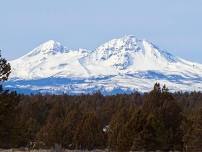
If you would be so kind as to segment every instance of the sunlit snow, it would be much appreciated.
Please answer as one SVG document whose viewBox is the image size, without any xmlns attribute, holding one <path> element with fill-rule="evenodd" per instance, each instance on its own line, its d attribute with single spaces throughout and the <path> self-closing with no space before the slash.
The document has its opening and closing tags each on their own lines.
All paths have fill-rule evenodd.
<svg viewBox="0 0 202 152">
<path fill-rule="evenodd" d="M 51 40 L 39 46 L 29 53 L 18 59 L 10 61 L 12 68 L 12 73 L 9 81 L 4 85 L 8 88 L 16 90 L 20 92 L 28 93 L 32 92 L 53 93 L 59 94 L 64 93 L 74 94 L 87 93 L 92 93 L 98 91 L 98 90 L 105 94 L 128 93 L 135 91 L 145 92 L 151 90 L 155 82 L 159 82 L 168 86 L 171 91 L 202 91 L 202 64 L 195 63 L 176 57 L 169 53 L 161 50 L 148 41 L 138 39 L 133 36 L 126 36 L 119 39 L 114 39 L 100 46 L 94 50 L 79 49 L 77 50 L 69 50 L 58 42 Z"/>
</svg>

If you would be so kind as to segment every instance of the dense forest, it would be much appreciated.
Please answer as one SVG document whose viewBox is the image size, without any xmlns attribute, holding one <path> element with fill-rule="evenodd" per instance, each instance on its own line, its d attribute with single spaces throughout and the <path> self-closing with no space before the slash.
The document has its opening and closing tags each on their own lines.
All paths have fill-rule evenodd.
<svg viewBox="0 0 202 152">
<path fill-rule="evenodd" d="M 201 150 L 202 146 L 202 93 L 195 92 L 189 93 L 169 93 L 167 88 L 160 88 L 158 83 L 150 93 L 143 94 L 135 93 L 128 95 L 103 96 L 99 93 L 91 95 L 81 95 L 77 96 L 61 95 L 19 95 L 13 92 L 1 91 L 0 96 L 0 148 L 20 147 L 41 148 L 52 148 L 56 143 L 67 149 L 109 149 L 117 151 L 144 150 L 173 150 L 196 151 Z"/>
<path fill-rule="evenodd" d="M 66 95 L 44 95 L 40 94 L 34 95 L 20 95 L 15 92 L 11 92 L 0 87 L 0 148 L 13 148 L 26 147 L 35 149 L 40 148 L 48 149 L 57 144 L 67 149 L 86 149 L 90 150 L 95 149 L 108 149 L 114 151 L 159 150 L 166 151 L 170 150 L 189 151 L 201 151 L 202 147 L 202 93 L 198 92 L 184 93 L 180 92 L 170 93 L 166 86 L 161 87 L 157 82 L 152 91 L 148 93 L 141 94 L 137 92 L 128 95 L 126 94 L 110 96 L 103 96 L 100 92 L 90 95 L 80 95 L 76 96 Z M 10 69 L 9 64 L 5 60 L 1 58 L 0 63 L 0 77 L 1 83 L 7 79 L 10 73 Z"/>
</svg>

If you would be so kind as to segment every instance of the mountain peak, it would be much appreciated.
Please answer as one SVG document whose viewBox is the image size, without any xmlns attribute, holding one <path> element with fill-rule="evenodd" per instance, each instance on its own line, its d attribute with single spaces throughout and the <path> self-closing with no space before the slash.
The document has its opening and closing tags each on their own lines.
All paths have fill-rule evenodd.
<svg viewBox="0 0 202 152">
<path fill-rule="evenodd" d="M 168 64 L 173 63 L 178 61 L 176 57 L 164 51 L 162 51 L 157 47 L 153 44 L 145 39 L 141 40 L 132 35 L 127 35 L 127 36 L 109 41 L 97 48 L 93 55 L 92 54 L 91 58 L 98 62 L 104 62 L 104 63 L 117 68 L 117 69 L 124 70 L 128 68 L 130 66 L 131 68 L 134 64 L 134 69 L 159 69 L 159 65 L 160 63 L 164 69 Z"/>
<path fill-rule="evenodd" d="M 50 40 L 48 41 L 44 43 L 43 43 L 34 49 L 29 53 L 26 55 L 25 56 L 31 57 L 39 54 L 48 55 L 53 54 L 51 55 L 58 53 L 62 53 L 66 50 L 65 47 L 58 42 L 53 40 Z"/>
<path fill-rule="evenodd" d="M 191 88 L 195 90 L 202 90 L 202 65 L 190 62 L 177 57 L 162 50 L 161 50 L 149 41 L 138 39 L 132 35 L 128 35 L 121 38 L 111 40 L 102 45 L 95 50 L 89 51 L 83 49 L 75 50 L 67 50 L 58 42 L 50 40 L 42 44 L 26 55 L 20 58 L 10 62 L 12 69 L 11 78 L 13 81 L 13 88 L 37 90 L 44 91 L 44 92 L 48 91 L 57 93 L 57 91 L 64 91 L 70 93 L 89 93 L 96 90 L 103 90 L 107 92 L 122 90 L 142 90 L 143 92 L 149 89 L 151 84 L 155 83 L 156 81 L 173 86 L 171 89 L 176 90 L 183 88 L 186 90 Z M 22 81 L 26 80 L 26 82 L 17 82 L 18 80 Z M 11 82 L 8 86 L 12 86 Z"/>
<path fill-rule="evenodd" d="M 58 42 L 53 40 L 50 40 L 40 45 L 38 48 L 41 48 L 39 49 L 43 52 L 50 52 L 51 51 L 56 53 L 57 52 L 63 52 L 64 51 L 64 47 L 61 45 L 62 44 Z"/>
<path fill-rule="evenodd" d="M 96 49 L 100 51 L 105 50 L 107 50 L 116 51 L 124 49 L 129 50 L 134 50 L 135 48 L 136 45 L 137 47 L 137 43 L 141 40 L 138 40 L 135 36 L 131 35 L 126 35 L 128 36 L 121 37 L 123 38 L 113 39 L 105 43 Z"/>
<path fill-rule="evenodd" d="M 146 45 L 152 48 L 154 48 L 158 49 L 154 44 L 149 41 L 145 39 L 141 40 L 142 39 L 139 39 L 133 35 L 126 35 L 120 38 L 113 39 L 105 43 L 96 49 L 98 50 L 103 49 L 110 50 L 114 50 L 123 49 L 137 51 L 144 50 L 144 45 Z"/>
</svg>

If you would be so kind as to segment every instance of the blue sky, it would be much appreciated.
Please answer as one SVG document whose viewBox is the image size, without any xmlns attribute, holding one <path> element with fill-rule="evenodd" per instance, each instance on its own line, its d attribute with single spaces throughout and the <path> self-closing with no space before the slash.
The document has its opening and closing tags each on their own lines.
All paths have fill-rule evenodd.
<svg viewBox="0 0 202 152">
<path fill-rule="evenodd" d="M 3 51 L 2 54 L 9 60 L 19 57 L 30 51 L 41 43 L 51 39 L 55 40 L 60 42 L 68 48 L 82 48 L 93 49 L 103 43 L 113 38 L 117 38 L 126 35 L 134 35 L 140 39 L 144 38 L 154 43 L 160 48 L 183 58 L 202 63 L 202 0 L 117 0 L 36 0 L 3 0 L 0 5 L 0 47 Z"/>
</svg>

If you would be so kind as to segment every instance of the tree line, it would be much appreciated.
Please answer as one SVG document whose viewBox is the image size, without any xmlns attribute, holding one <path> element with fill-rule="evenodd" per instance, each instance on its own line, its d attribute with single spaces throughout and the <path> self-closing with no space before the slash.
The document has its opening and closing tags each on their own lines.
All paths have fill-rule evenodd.
<svg viewBox="0 0 202 152">
<path fill-rule="evenodd" d="M 166 150 L 194 151 L 201 150 L 202 146 L 202 93 L 197 92 L 187 93 L 169 93 L 166 88 L 161 88 L 157 83 L 151 92 L 144 94 L 135 93 L 128 95 L 103 96 L 99 93 L 91 95 L 80 95 L 76 96 L 62 95 L 19 95 L 14 92 L 1 91 L 0 96 L 0 148 L 26 147 L 41 148 L 51 148 L 54 144 L 58 144 L 67 149 L 109 149 L 117 151 L 154 150 L 159 150 L 168 151 Z"/>
<path fill-rule="evenodd" d="M 108 149 L 114 151 L 147 151 L 158 150 L 167 151 L 171 150 L 188 151 L 201 151 L 202 147 L 202 93 L 198 92 L 183 92 L 170 93 L 166 86 L 161 87 L 157 82 L 152 91 L 148 93 L 141 94 L 137 92 L 131 94 L 127 94 L 108 96 L 103 96 L 100 92 L 90 95 L 79 95 L 75 96 L 67 95 L 44 95 L 40 94 L 34 95 L 22 95 L 0 88 L 0 148 L 12 148 L 27 147 L 36 149 L 41 148 L 48 149 L 57 144 L 67 149 L 78 149 L 82 150 L 86 149 L 90 150 L 95 149 Z M 0 57 L 0 82 L 5 81 L 10 73 L 10 66 L 6 61 Z"/>
</svg>

